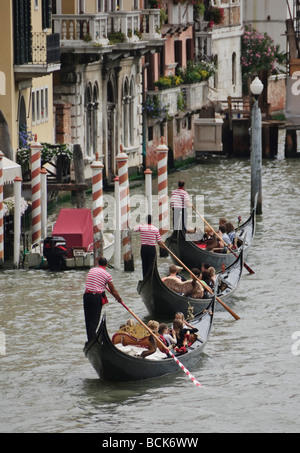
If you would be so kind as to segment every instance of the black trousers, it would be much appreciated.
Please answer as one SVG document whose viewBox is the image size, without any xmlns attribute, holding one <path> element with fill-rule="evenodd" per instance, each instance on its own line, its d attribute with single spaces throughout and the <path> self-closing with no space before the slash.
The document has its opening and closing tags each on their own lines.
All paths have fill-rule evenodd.
<svg viewBox="0 0 300 453">
<path fill-rule="evenodd" d="M 144 278 L 153 266 L 154 261 L 156 256 L 156 247 L 154 246 L 146 245 L 142 245 L 141 248 L 142 267 L 143 271 L 143 278 Z"/>
<path fill-rule="evenodd" d="M 181 230 L 185 230 L 187 226 L 187 209 L 185 208 L 172 208 L 173 212 L 173 229 L 174 231 Z"/>
<path fill-rule="evenodd" d="M 95 335 L 100 321 L 102 307 L 102 298 L 103 294 L 85 293 L 83 297 L 83 300 L 85 319 L 87 338 L 89 342 Z"/>
</svg>

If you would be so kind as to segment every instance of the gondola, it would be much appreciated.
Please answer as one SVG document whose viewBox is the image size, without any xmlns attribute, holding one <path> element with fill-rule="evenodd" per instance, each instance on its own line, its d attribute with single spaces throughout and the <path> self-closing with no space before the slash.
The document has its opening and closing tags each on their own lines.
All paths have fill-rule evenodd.
<svg viewBox="0 0 300 453">
<path fill-rule="evenodd" d="M 148 310 L 149 314 L 162 319 L 167 318 L 173 318 L 175 313 L 179 311 L 183 313 L 186 317 L 192 306 L 194 314 L 204 309 L 211 300 L 205 299 L 198 300 L 180 295 L 171 290 L 162 282 L 157 266 L 157 261 L 155 260 L 153 268 L 149 271 L 144 280 L 139 282 L 137 288 L 138 292 L 141 296 L 144 303 Z M 217 296 L 224 301 L 230 297 L 236 291 L 242 275 L 244 262 L 242 250 L 239 256 L 234 263 L 223 271 L 218 272 L 218 285 L 219 289 Z"/>
<path fill-rule="evenodd" d="M 199 268 L 203 263 L 207 263 L 216 269 L 216 272 L 220 272 L 222 268 L 226 268 L 233 264 L 236 259 L 235 255 L 229 252 L 227 253 L 217 253 L 205 250 L 199 247 L 192 241 L 188 237 L 181 229 L 173 232 L 166 240 L 166 246 L 189 268 Z M 236 230 L 241 241 L 241 244 L 238 249 L 234 251 L 236 255 L 239 255 L 243 245 L 244 255 L 244 259 L 246 258 L 250 247 L 254 239 L 256 224 L 256 209 L 254 208 L 251 215 L 247 221 L 239 227 L 238 231 Z M 176 265 L 178 263 L 173 256 L 172 260 Z"/>
<path fill-rule="evenodd" d="M 100 378 L 106 381 L 115 382 L 122 382 L 139 381 L 175 373 L 180 369 L 177 363 L 169 356 L 159 360 L 143 359 L 139 357 L 133 357 L 119 350 L 112 342 L 108 333 L 106 325 L 106 316 L 104 315 L 97 333 L 96 337 L 89 342 L 84 349 L 84 353 Z M 178 355 L 178 358 L 184 366 L 190 369 L 199 361 L 201 354 L 209 338 L 213 323 L 215 307 L 215 296 L 210 302 L 206 310 L 196 315 L 190 325 L 198 329 L 197 339 L 188 349 L 187 353 Z"/>
</svg>

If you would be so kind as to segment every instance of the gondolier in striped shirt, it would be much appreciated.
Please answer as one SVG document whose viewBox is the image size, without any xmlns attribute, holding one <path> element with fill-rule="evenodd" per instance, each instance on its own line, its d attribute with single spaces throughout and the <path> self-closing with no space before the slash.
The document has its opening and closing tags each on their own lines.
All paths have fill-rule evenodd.
<svg viewBox="0 0 300 453">
<path fill-rule="evenodd" d="M 135 232 L 139 232 L 141 236 L 141 253 L 143 273 L 144 278 L 152 267 L 156 256 L 156 243 L 162 247 L 162 239 L 159 231 L 156 227 L 152 225 L 152 215 L 147 215 L 147 224 L 141 224 L 135 227 L 134 230 Z"/>
<path fill-rule="evenodd" d="M 178 184 L 178 188 L 172 191 L 171 196 L 171 205 L 173 212 L 173 229 L 176 230 L 183 229 L 184 231 L 187 227 L 187 207 L 191 206 L 189 194 L 185 189 L 185 183 L 183 180 L 179 180 Z"/>
<path fill-rule="evenodd" d="M 100 319 L 101 316 L 102 306 L 108 302 L 105 293 L 106 286 L 108 286 L 109 290 L 118 302 L 122 302 L 122 299 L 114 286 L 112 276 L 107 272 L 106 268 L 108 264 L 106 258 L 100 257 L 98 262 L 99 266 L 91 268 L 88 273 L 86 280 L 85 291 L 83 299 L 85 318 L 87 337 L 89 341 L 95 336 Z"/>
</svg>

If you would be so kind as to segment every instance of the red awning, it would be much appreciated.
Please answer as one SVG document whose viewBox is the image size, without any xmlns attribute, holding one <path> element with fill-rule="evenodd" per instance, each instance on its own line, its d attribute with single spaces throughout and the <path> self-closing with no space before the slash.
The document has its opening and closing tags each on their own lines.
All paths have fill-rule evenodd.
<svg viewBox="0 0 300 453">
<path fill-rule="evenodd" d="M 57 220 L 53 229 L 52 236 L 62 236 L 66 241 L 67 249 L 79 247 L 88 250 L 88 246 L 92 251 L 93 237 L 93 222 L 90 209 L 61 209 Z"/>
</svg>

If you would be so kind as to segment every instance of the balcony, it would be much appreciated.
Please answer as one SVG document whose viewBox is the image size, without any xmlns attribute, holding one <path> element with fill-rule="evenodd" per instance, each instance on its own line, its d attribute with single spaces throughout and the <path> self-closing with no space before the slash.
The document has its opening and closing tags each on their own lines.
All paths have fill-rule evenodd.
<svg viewBox="0 0 300 453">
<path fill-rule="evenodd" d="M 83 50 L 90 52 L 106 47 L 110 44 L 109 39 L 110 34 L 121 32 L 125 40 L 120 44 L 135 44 L 146 41 L 161 40 L 160 27 L 160 11 L 151 9 L 150 10 L 134 11 L 118 11 L 105 13 L 72 15 L 59 14 L 53 15 L 54 32 L 59 34 L 60 38 L 61 51 L 68 51 L 71 47 L 74 52 L 80 53 Z"/>
<path fill-rule="evenodd" d="M 32 41 L 31 50 L 29 58 L 24 58 L 20 54 L 14 66 L 15 80 L 18 82 L 51 74 L 56 71 L 60 70 L 60 54 L 59 35 L 55 34 L 48 35 L 43 32 L 38 32 L 31 35 Z"/>
<path fill-rule="evenodd" d="M 196 112 L 209 103 L 208 98 L 208 81 L 203 81 L 203 82 L 186 85 L 182 85 L 175 87 L 158 91 L 148 91 L 147 95 L 148 97 L 148 102 L 146 108 L 147 113 L 149 118 L 152 118 L 153 122 L 167 120 L 178 116 L 184 114 Z"/>
<path fill-rule="evenodd" d="M 168 24 L 173 25 L 177 25 L 179 24 L 184 27 L 188 26 L 192 24 L 193 24 L 193 20 L 194 8 L 192 4 L 187 3 L 181 4 L 182 3 L 175 4 L 172 0 L 168 0 Z"/>
<path fill-rule="evenodd" d="M 208 96 L 208 81 L 187 85 L 182 85 L 181 87 L 184 97 L 187 111 L 196 111 L 200 109 L 207 104 Z"/>
</svg>

